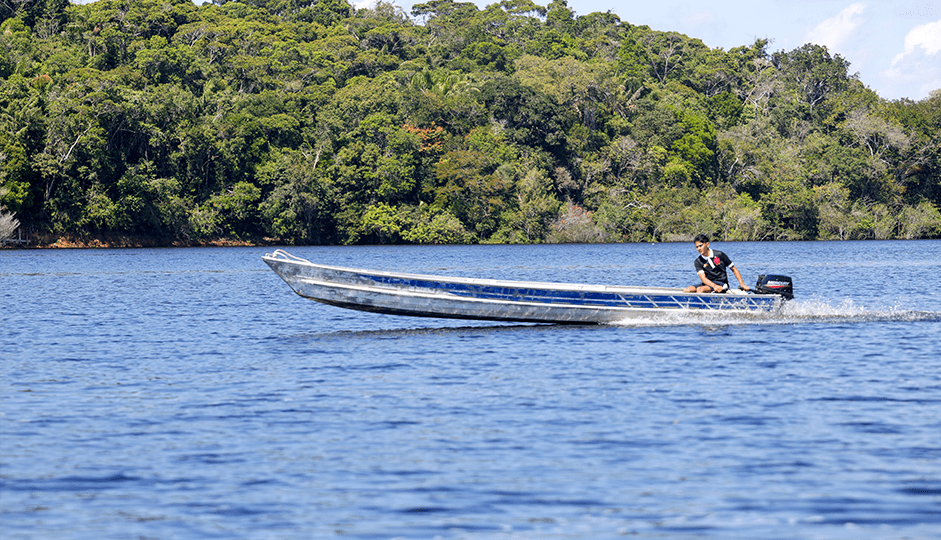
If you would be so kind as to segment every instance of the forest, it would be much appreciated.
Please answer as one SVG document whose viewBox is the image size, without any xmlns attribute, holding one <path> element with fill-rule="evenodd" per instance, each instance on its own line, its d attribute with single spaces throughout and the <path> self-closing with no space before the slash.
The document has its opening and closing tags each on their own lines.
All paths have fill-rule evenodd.
<svg viewBox="0 0 941 540">
<path fill-rule="evenodd" d="M 883 99 L 858 79 L 847 60 L 814 43 L 784 52 L 765 39 L 728 50 L 709 48 L 696 38 L 635 25 L 609 12 L 576 16 L 565 0 L 554 0 L 544 7 L 527 0 L 504 0 L 480 10 L 474 3 L 438 0 L 415 5 L 409 14 L 389 2 L 358 10 L 345 0 L 216 0 L 197 6 L 190 0 L 102 0 L 82 6 L 63 0 L 0 0 L 0 213 L 9 232 L 36 239 L 133 237 L 153 245 L 196 245 L 218 241 L 290 244 L 656 242 L 687 241 L 700 231 L 725 241 L 888 239 L 938 238 L 941 228 L 941 90 L 920 101 Z"/>
</svg>

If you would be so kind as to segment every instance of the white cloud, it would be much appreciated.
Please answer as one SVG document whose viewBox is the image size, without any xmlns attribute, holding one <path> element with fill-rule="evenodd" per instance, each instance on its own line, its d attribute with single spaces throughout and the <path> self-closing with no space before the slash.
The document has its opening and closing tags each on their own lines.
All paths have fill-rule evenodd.
<svg viewBox="0 0 941 540">
<path fill-rule="evenodd" d="M 930 56 L 941 52 L 941 20 L 935 22 L 917 26 L 908 32 L 904 40 L 905 50 L 893 59 L 892 64 L 894 66 L 900 62 L 907 56 L 914 54 L 918 48 L 922 48 L 924 53 Z"/>
<path fill-rule="evenodd" d="M 892 60 L 890 68 L 879 75 L 884 79 L 887 96 L 880 92 L 883 97 L 909 97 L 916 99 L 927 96 L 933 91 L 941 88 L 941 64 L 936 56 L 941 52 L 941 20 L 935 22 L 917 26 L 909 31 L 904 40 L 905 49 Z M 915 92 L 914 96 L 903 96 L 901 87 L 909 88 L 909 92 Z"/>
<path fill-rule="evenodd" d="M 825 20 L 811 30 L 806 33 L 806 41 L 825 46 L 832 51 L 837 50 L 849 39 L 855 30 L 865 22 L 862 15 L 866 8 L 864 3 L 854 3 L 846 8 L 834 17 Z"/>
</svg>

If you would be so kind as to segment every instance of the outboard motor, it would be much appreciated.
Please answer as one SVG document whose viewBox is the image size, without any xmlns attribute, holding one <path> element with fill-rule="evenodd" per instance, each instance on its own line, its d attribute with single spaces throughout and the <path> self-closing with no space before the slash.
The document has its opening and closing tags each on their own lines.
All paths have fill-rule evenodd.
<svg viewBox="0 0 941 540">
<path fill-rule="evenodd" d="M 759 275 L 755 290 L 756 294 L 777 294 L 781 296 L 786 300 L 793 300 L 793 287 L 792 280 L 789 276 L 775 275 Z"/>
</svg>

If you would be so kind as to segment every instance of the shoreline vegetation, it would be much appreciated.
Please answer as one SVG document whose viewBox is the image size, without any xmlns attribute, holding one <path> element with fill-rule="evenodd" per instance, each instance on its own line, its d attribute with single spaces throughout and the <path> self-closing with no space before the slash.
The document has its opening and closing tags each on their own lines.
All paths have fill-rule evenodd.
<svg viewBox="0 0 941 540">
<path fill-rule="evenodd" d="M 31 240 L 29 242 L 0 244 L 0 250 L 39 250 L 62 249 L 140 249 L 222 247 L 262 247 L 273 246 L 282 247 L 291 245 L 275 238 L 235 239 L 222 237 L 197 241 L 187 241 L 178 239 L 114 234 L 109 235 L 79 236 L 75 235 L 49 236 L 39 236 L 35 242 Z M 678 237 L 660 242 L 639 242 L 642 243 L 692 243 L 692 235 L 688 238 Z M 716 240 L 716 242 L 734 242 L 729 240 Z M 842 241 L 840 240 L 821 240 L 814 241 Z M 322 244 L 306 244 L 309 246 Z"/>
<path fill-rule="evenodd" d="M 222 238 L 205 239 L 197 242 L 165 237 L 161 238 L 149 236 L 114 234 L 106 235 L 40 235 L 33 241 L 18 243 L 11 243 L 1 246 L 0 249 L 114 249 L 137 248 L 216 247 L 255 247 L 283 245 L 278 239 L 263 238 L 246 240 L 242 239 Z"/>
<path fill-rule="evenodd" d="M 770 40 L 759 40 L 728 50 L 710 48 L 694 37 L 635 25 L 611 13 L 574 14 L 565 1 L 504 0 L 479 9 L 474 3 L 437 0 L 414 5 L 410 13 L 384 1 L 360 10 L 345 0 L 213 0 L 197 6 L 190 0 L 103 0 L 81 5 L 64 0 L 0 3 L 0 245 L 39 247 L 133 247 L 234 245 L 462 244 L 676 242 L 704 232 L 719 241 L 914 239 L 941 237 L 941 88 L 922 100 L 883 100 L 852 72 L 849 61 L 817 44 L 775 51 Z"/>
</svg>

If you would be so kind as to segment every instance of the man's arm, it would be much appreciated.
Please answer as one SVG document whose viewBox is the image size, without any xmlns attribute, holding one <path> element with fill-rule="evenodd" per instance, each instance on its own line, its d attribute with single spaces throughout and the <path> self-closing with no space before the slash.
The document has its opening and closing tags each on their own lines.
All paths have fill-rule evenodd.
<svg viewBox="0 0 941 540">
<path fill-rule="evenodd" d="M 749 291 L 750 289 L 745 283 L 737 267 L 733 265 L 731 268 L 738 281 L 740 284 L 740 288 L 744 290 Z"/>
</svg>

